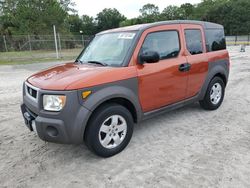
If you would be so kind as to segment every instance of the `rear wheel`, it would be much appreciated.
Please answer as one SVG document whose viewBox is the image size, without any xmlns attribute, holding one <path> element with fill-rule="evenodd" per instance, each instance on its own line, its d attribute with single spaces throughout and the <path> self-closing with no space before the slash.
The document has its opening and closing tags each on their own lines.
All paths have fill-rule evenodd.
<svg viewBox="0 0 250 188">
<path fill-rule="evenodd" d="M 107 104 L 102 106 L 96 111 L 94 113 L 89 122 L 85 135 L 85 141 L 88 147 L 96 154 L 103 157 L 109 157 L 114 155 L 122 151 L 128 144 L 132 136 L 133 130 L 133 119 L 131 113 L 124 107 L 120 105 L 112 103 L 113 104 Z"/>
<path fill-rule="evenodd" d="M 208 88 L 205 95 L 204 99 L 200 101 L 200 105 L 205 109 L 210 110 L 214 110 L 220 107 L 221 103 L 223 102 L 225 90 L 225 84 L 221 78 L 219 77 L 214 77 L 209 84 Z"/>
</svg>

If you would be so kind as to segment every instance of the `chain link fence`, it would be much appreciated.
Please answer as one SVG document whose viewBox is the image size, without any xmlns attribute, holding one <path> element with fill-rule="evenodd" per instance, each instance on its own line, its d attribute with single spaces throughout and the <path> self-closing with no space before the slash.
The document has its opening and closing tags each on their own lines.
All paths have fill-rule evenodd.
<svg viewBox="0 0 250 188">
<path fill-rule="evenodd" d="M 55 40 L 54 35 L 23 35 L 7 36 L 4 35 L 0 36 L 0 52 L 26 51 L 32 51 L 39 50 L 50 51 L 55 50 Z M 57 36 L 58 50 L 73 49 L 83 49 L 90 41 L 93 37 L 94 36 L 78 35 L 62 35 L 58 33 L 57 32 Z M 250 45 L 250 35 L 247 35 L 243 36 L 226 36 L 226 39 L 227 45 L 242 45 L 240 44 Z"/>
<path fill-rule="evenodd" d="M 226 36 L 226 44 L 229 46 L 236 45 L 234 46 L 239 45 L 250 45 L 250 33 L 249 35 L 245 35 L 239 36 L 235 35 L 237 36 Z"/>
<path fill-rule="evenodd" d="M 56 41 L 54 35 L 26 35 L 4 36 L 0 36 L 0 63 L 3 62 L 5 63 L 19 61 L 23 62 L 28 61 L 39 61 L 59 59 L 68 60 L 75 59 L 79 54 L 84 47 L 92 40 L 93 36 L 77 35 L 63 35 L 57 32 L 56 37 Z M 58 49 L 56 51 L 56 45 Z"/>
<path fill-rule="evenodd" d="M 4 36 L 0 36 L 0 52 L 19 51 L 25 51 L 30 50 L 28 51 L 37 50 L 55 50 L 55 40 L 54 35 L 22 35 L 8 36 L 2 35 Z M 61 35 L 57 32 L 57 38 L 58 46 L 59 50 L 63 49 L 67 49 L 82 48 L 88 44 L 89 42 L 93 37 L 94 36 L 76 35 Z"/>
<path fill-rule="evenodd" d="M 54 60 L 59 59 L 68 60 L 72 60 L 76 58 L 84 47 L 92 40 L 93 36 L 77 35 L 65 35 L 58 33 L 55 35 L 24 35 L 6 36 L 0 35 L 0 63 L 19 62 L 19 61 L 24 62 L 28 61 L 29 62 L 38 62 L 46 60 Z M 250 35 L 245 35 L 243 36 L 226 36 L 226 41 L 228 46 L 237 45 L 250 45 Z M 56 45 L 58 49 L 56 51 Z"/>
<path fill-rule="evenodd" d="M 0 36 L 0 52 L 22 51 L 43 50 L 55 50 L 55 40 L 54 35 L 23 35 L 7 36 L 4 35 Z M 84 48 L 90 41 L 93 37 L 94 36 L 78 35 L 61 35 L 57 32 L 57 38 L 58 46 L 59 50 L 67 49 Z M 226 39 L 227 45 L 242 45 L 240 44 L 250 45 L 250 35 L 246 35 L 242 36 L 226 36 Z"/>
</svg>

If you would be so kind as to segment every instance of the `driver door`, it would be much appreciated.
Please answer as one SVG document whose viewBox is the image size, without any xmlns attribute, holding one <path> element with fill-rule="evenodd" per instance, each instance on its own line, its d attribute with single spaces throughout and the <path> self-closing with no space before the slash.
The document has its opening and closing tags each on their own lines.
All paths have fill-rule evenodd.
<svg viewBox="0 0 250 188">
<path fill-rule="evenodd" d="M 147 30 L 143 33 L 139 43 L 137 59 L 138 61 L 140 53 L 143 53 L 147 51 L 155 51 L 159 53 L 160 57 L 160 61 L 156 63 L 145 63 L 141 65 L 137 63 L 137 68 L 139 83 L 139 99 L 144 113 L 153 110 L 172 104 L 185 99 L 186 97 L 188 70 L 183 70 L 180 68 L 186 65 L 186 58 L 184 54 L 181 30 L 179 24 L 175 25 L 171 25 L 154 27 Z"/>
</svg>

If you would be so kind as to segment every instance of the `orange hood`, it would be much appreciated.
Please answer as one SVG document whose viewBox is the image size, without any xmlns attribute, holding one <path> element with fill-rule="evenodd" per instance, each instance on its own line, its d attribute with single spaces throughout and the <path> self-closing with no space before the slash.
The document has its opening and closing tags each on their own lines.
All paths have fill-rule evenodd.
<svg viewBox="0 0 250 188">
<path fill-rule="evenodd" d="M 84 64 L 67 63 L 65 64 L 53 67 L 35 74 L 28 78 L 27 81 L 32 85 L 39 88 L 47 90 L 70 90 L 79 89 L 87 87 L 91 87 L 93 86 L 125 79 L 131 78 L 136 76 L 136 71 L 134 66 L 126 67 L 105 67 L 96 65 Z"/>
</svg>

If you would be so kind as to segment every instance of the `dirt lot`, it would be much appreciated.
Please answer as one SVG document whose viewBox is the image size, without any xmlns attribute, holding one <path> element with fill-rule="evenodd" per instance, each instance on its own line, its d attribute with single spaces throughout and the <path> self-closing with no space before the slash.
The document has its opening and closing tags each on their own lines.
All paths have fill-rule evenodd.
<svg viewBox="0 0 250 188">
<path fill-rule="evenodd" d="M 0 66 L 0 187 L 106 187 L 237 187 L 250 187 L 250 81 L 250 48 L 244 53 L 238 53 L 239 47 L 230 47 L 231 60 L 231 72 L 224 103 L 217 111 L 210 112 L 203 110 L 196 104 L 162 115 L 144 122 L 136 126 L 131 142 L 123 152 L 111 158 L 103 159 L 95 156 L 83 145 L 78 146 L 49 143 L 42 141 L 25 127 L 19 108 L 21 101 L 21 90 L 23 80 L 29 75 L 52 64 L 47 63 L 13 66 Z"/>
</svg>

